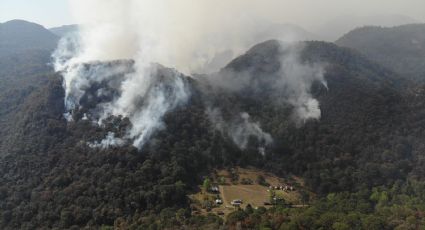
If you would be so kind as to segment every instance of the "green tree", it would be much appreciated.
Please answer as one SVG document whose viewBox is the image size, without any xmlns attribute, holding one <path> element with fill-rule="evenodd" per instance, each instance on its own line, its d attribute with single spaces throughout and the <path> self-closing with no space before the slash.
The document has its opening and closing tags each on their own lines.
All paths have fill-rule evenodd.
<svg viewBox="0 0 425 230">
<path fill-rule="evenodd" d="M 210 182 L 209 178 L 205 178 L 207 179 L 204 179 L 203 184 L 203 188 L 205 191 L 205 192 L 209 191 L 209 190 L 211 186 L 211 182 Z"/>
<path fill-rule="evenodd" d="M 349 230 L 351 229 L 349 225 L 345 223 L 339 222 L 337 222 L 333 224 L 332 227 L 335 230 Z"/>
</svg>

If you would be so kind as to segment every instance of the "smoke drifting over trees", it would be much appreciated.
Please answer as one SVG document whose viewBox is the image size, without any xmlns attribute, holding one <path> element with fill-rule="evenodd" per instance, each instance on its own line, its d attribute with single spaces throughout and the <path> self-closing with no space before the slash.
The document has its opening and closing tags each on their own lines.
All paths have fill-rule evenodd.
<svg viewBox="0 0 425 230">
<path fill-rule="evenodd" d="M 187 73 L 211 71 L 211 64 L 215 58 L 227 52 L 229 59 L 245 50 L 259 38 L 258 30 L 263 25 L 261 15 L 250 15 L 235 9 L 245 6 L 245 2 L 239 1 L 224 5 L 220 3 L 210 11 L 213 1 L 202 2 L 190 0 L 186 0 L 177 3 L 172 1 L 161 2 L 155 1 L 110 1 L 106 2 L 94 0 L 90 1 L 76 1 L 72 3 L 78 20 L 82 23 L 80 34 L 71 34 L 62 39 L 54 55 L 55 69 L 64 75 L 65 105 L 68 111 L 67 116 L 70 121 L 73 111 L 83 108 L 79 101 L 95 98 L 88 118 L 101 125 L 110 116 L 130 118 L 131 128 L 123 138 L 133 141 L 134 146 L 141 148 L 155 131 L 164 127 L 161 120 L 167 112 L 185 103 L 190 96 L 186 77 L 174 70 L 164 68 L 153 63 L 159 63 Z M 309 93 L 312 82 L 318 80 L 324 82 L 322 65 L 316 64 L 302 64 L 298 57 L 299 49 L 292 47 L 288 44 L 282 44 L 282 50 L 278 53 L 281 57 L 275 73 L 269 73 L 277 76 L 266 83 L 278 102 L 284 101 L 294 106 L 294 113 L 298 120 L 303 122 L 309 119 L 320 119 L 319 103 Z M 223 84 L 242 89 L 256 81 L 254 72 L 248 72 L 232 74 L 228 71 L 219 73 L 219 78 L 216 74 L 208 78 L 211 85 Z M 238 138 L 232 138 L 242 148 L 246 146 L 248 135 L 257 135 L 260 140 L 270 143 L 272 138 L 262 132 L 259 125 L 249 123 L 245 115 L 242 124 L 250 124 L 248 128 L 237 129 Z M 287 43 L 297 41 L 299 35 L 289 31 L 280 35 Z M 113 135 L 109 135 L 102 143 L 114 144 Z M 85 9 L 97 9 L 98 13 L 93 14 Z M 114 61 L 122 59 L 135 60 L 130 62 Z M 95 89 L 97 95 L 87 95 Z M 259 85 L 257 90 L 266 90 Z M 115 142 L 122 144 L 121 138 Z"/>
<path fill-rule="evenodd" d="M 364 0 L 345 2 L 334 0 L 313 1 L 243 0 L 218 1 L 206 0 L 88 0 L 71 0 L 81 31 L 64 37 L 52 56 L 57 74 L 47 65 L 56 46 L 56 36 L 40 26 L 22 21 L 0 24 L 0 44 L 12 52 L 0 58 L 0 209 L 0 229 L 138 229 L 230 229 L 239 227 L 243 229 L 414 229 L 425 224 L 425 144 L 425 92 L 423 64 L 425 31 L 423 24 L 389 28 L 369 27 L 355 30 L 334 43 L 298 40 L 315 38 L 309 34 L 287 25 L 278 32 L 284 17 L 325 20 L 333 15 L 323 13 L 347 7 L 355 9 L 366 6 L 389 9 L 402 2 L 377 0 L 366 5 Z M 225 194 L 220 197 L 224 203 L 217 209 L 213 206 L 216 195 L 205 190 L 198 201 L 199 184 L 208 176 L 211 184 L 229 182 L 224 185 L 242 189 L 261 185 L 266 193 L 268 177 L 253 179 L 239 168 L 245 168 L 262 173 L 273 173 L 296 190 L 285 193 L 298 200 L 285 199 L 270 206 L 237 210 L 224 216 L 219 211 L 227 205 Z M 44 48 L 33 50 L 40 41 L 49 43 L 48 37 L 55 38 Z M 218 173 L 222 168 L 229 172 L 229 178 Z M 32 39 L 23 42 L 28 33 Z M 252 202 L 244 198 L 244 206 Z M 299 11 L 291 11 L 297 4 Z M 261 201 L 268 201 L 268 194 Z"/>
</svg>

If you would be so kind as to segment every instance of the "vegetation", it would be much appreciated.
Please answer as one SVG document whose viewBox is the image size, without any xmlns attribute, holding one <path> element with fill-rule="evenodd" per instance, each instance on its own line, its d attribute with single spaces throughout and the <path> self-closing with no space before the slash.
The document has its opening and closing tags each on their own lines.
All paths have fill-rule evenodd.
<svg viewBox="0 0 425 230">
<path fill-rule="evenodd" d="M 237 92 L 203 91 L 202 81 L 192 81 L 193 95 L 187 104 L 167 114 L 165 118 L 166 129 L 156 133 L 148 145 L 140 151 L 131 146 L 106 149 L 89 148 L 87 142 L 102 139 L 110 130 L 120 134 L 131 124 L 126 118 L 112 117 L 103 128 L 81 119 L 68 123 L 63 119 L 63 92 L 61 78 L 52 72 L 38 56 L 21 57 L 19 62 L 1 60 L 0 79 L 3 90 L 0 99 L 0 144 L 0 225 L 2 229 L 37 229 L 41 228 L 72 229 L 87 228 L 154 229 L 235 229 L 239 227 L 261 229 L 417 229 L 425 225 L 425 183 L 424 131 L 425 123 L 425 87 L 419 85 L 409 88 L 400 87 L 403 78 L 356 53 L 329 43 L 309 42 L 304 44 L 302 58 L 304 62 L 319 61 L 327 64 L 326 78 L 329 90 L 319 84 L 313 84 L 312 93 L 320 102 L 322 117 L 319 121 L 311 120 L 299 127 L 291 118 L 291 105 L 276 106 L 273 96 L 264 91 Z M 304 178 L 307 188 L 317 194 L 317 199 L 312 199 L 307 193 L 302 196 L 308 207 L 291 208 L 284 203 L 271 209 L 247 207 L 227 215 L 226 220 L 213 214 L 195 215 L 190 208 L 188 194 L 194 192 L 213 169 L 235 166 L 254 166 L 282 176 L 292 174 Z M 274 139 L 273 145 L 267 147 L 265 156 L 258 152 L 258 144 L 253 137 L 245 150 L 240 150 L 227 135 L 216 130 L 205 112 L 205 97 L 214 98 L 208 102 L 220 108 L 225 116 L 240 111 L 247 111 Z M 227 66 L 234 71 L 245 71 L 247 67 L 259 77 L 266 76 L 278 62 L 278 42 L 270 41 L 259 45 Z M 236 173 L 232 176 L 236 183 L 240 179 Z M 265 182 L 259 176 L 258 183 Z"/>
<path fill-rule="evenodd" d="M 52 50 L 55 48 L 59 38 L 55 35 L 40 25 L 33 23 L 21 20 L 14 20 L 3 23 L 0 23 L 0 57 L 7 57 L 11 55 L 18 54 L 24 55 L 28 51 L 33 51 Z"/>
<path fill-rule="evenodd" d="M 425 78 L 425 51 L 424 47 L 425 43 L 425 24 L 412 24 L 389 28 L 377 27 L 366 27 L 355 29 L 335 42 L 339 45 L 349 47 L 357 50 L 372 60 L 400 74 L 401 76 L 414 81 L 424 82 Z"/>
<path fill-rule="evenodd" d="M 423 190 L 425 184 L 409 180 L 408 184 L 396 183 L 391 187 L 376 187 L 371 190 L 363 189 L 357 192 L 353 193 L 344 192 L 340 193 L 331 193 L 312 203 L 310 207 L 298 209 L 288 208 L 283 205 L 268 209 L 260 208 L 254 211 L 247 209 L 230 214 L 226 223 L 229 228 L 233 228 L 239 224 L 242 228 L 249 229 L 361 229 L 421 229 L 425 226 Z"/>
</svg>

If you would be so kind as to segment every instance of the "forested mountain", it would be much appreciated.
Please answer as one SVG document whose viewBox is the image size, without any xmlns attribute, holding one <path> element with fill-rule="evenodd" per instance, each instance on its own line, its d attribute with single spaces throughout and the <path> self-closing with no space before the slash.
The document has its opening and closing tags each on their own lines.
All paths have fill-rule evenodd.
<svg viewBox="0 0 425 230">
<path fill-rule="evenodd" d="M 19 121 L 17 117 L 17 113 L 22 110 L 21 106 L 31 93 L 40 89 L 40 87 L 48 82 L 46 75 L 53 74 L 53 70 L 49 65 L 51 52 L 55 49 L 58 38 L 40 25 L 20 20 L 15 20 L 0 24 L 0 131 L 1 135 L 0 142 L 1 155 L 9 153 L 7 149 L 14 145 L 10 142 L 10 138 L 15 135 L 14 128 Z"/>
<path fill-rule="evenodd" d="M 407 98 L 411 96 L 397 88 L 399 77 L 386 69 L 372 63 L 358 54 L 329 43 L 317 42 L 307 42 L 302 55 L 305 61 L 320 61 L 328 64 L 325 77 L 328 89 L 318 84 L 314 85 L 312 93 L 319 100 L 322 112 L 320 121 L 308 121 L 301 127 L 297 127 L 288 117 L 289 112 L 287 107 L 280 108 L 273 103 L 276 99 L 271 95 L 267 95 L 267 90 L 262 91 L 258 94 L 242 92 L 237 99 L 232 99 L 228 109 L 233 108 L 239 104 L 254 117 L 258 117 L 266 131 L 270 132 L 279 142 L 273 156 L 280 160 L 271 159 L 269 168 L 277 170 L 291 170 L 299 175 L 302 174 L 315 190 L 324 194 L 333 191 L 358 189 L 353 181 L 363 181 L 357 186 L 362 186 L 366 184 L 371 187 L 396 180 L 406 178 L 412 166 L 402 169 L 400 165 L 408 157 L 413 157 L 412 152 L 397 152 L 412 149 L 413 143 L 406 142 L 405 138 L 408 134 L 403 131 L 409 124 L 407 117 L 411 116 Z M 244 71 L 248 69 L 255 73 L 255 78 L 261 79 L 272 74 L 273 67 L 279 64 L 277 57 L 279 43 L 271 41 L 257 46 L 252 49 L 245 55 L 235 60 L 226 67 L 238 71 Z M 382 164 L 378 156 L 390 151 L 396 158 L 389 161 L 388 165 Z M 365 168 L 374 168 L 379 174 L 368 175 Z M 348 167 L 339 167 L 342 159 Z M 391 176 L 387 175 L 388 167 L 392 169 Z M 325 168 L 330 171 L 326 174 L 321 171 Z M 221 105 L 228 100 L 220 100 Z M 315 167 L 318 171 L 314 172 Z M 421 137 L 416 140 L 420 141 Z"/>
<path fill-rule="evenodd" d="M 56 46 L 56 42 L 58 41 L 58 37 L 40 25 L 33 23 L 21 20 L 13 20 L 0 24 L 0 57 L 2 57 L 18 53 L 29 50 L 44 50 L 48 49 L 53 50 Z"/>
<path fill-rule="evenodd" d="M 164 118 L 165 128 L 154 134 L 149 143 L 140 150 L 130 145 L 106 148 L 92 148 L 89 144 L 104 137 L 110 132 L 120 134 L 133 124 L 125 117 L 110 117 L 101 127 L 83 118 L 96 98 L 94 88 L 81 100 L 82 106 L 74 114 L 74 120 L 68 123 L 64 118 L 64 93 L 61 77 L 47 66 L 49 49 L 6 64 L 0 70 L 0 79 L 7 90 L 1 95 L 0 170 L 0 224 L 2 229 L 77 229 L 81 228 L 162 229 L 288 229 L 410 229 L 424 225 L 425 199 L 423 142 L 425 125 L 425 87 L 406 88 L 400 87 L 405 78 L 371 61 L 353 50 L 324 42 L 304 42 L 290 45 L 272 40 L 257 45 L 231 62 L 217 73 L 192 77 L 180 75 L 192 93 L 187 103 L 167 113 Z M 268 209 L 263 208 L 240 210 L 230 214 L 225 221 L 217 215 L 196 215 L 191 212 L 188 194 L 197 190 L 203 178 L 216 168 L 229 168 L 235 166 L 253 166 L 282 176 L 290 174 L 304 178 L 307 187 L 318 197 L 309 199 L 309 207 L 292 209 L 284 205 Z M 320 119 L 299 119 L 294 114 L 297 104 L 285 99 L 293 94 L 273 89 L 281 75 L 282 64 L 281 55 L 288 51 L 281 46 L 299 51 L 301 71 L 315 69 L 314 63 L 319 63 L 325 69 L 323 78 L 313 79 L 309 92 L 320 104 Z M 211 118 L 211 110 L 220 112 L 225 128 L 242 114 L 248 114 L 274 141 L 249 135 L 241 148 L 232 136 L 232 132 L 217 128 L 217 121 Z M 94 68 L 98 65 L 133 65 L 131 61 L 118 61 L 109 63 L 88 63 L 86 68 Z M 158 67 L 163 76 L 170 70 L 164 67 Z M 159 76 L 163 82 L 167 77 Z"/>
<path fill-rule="evenodd" d="M 372 60 L 394 71 L 404 77 L 423 82 L 425 78 L 425 24 L 410 24 L 396 27 L 365 27 L 356 29 L 348 33 L 336 41 L 337 44 L 343 46 L 352 48 L 358 50 Z"/>
</svg>

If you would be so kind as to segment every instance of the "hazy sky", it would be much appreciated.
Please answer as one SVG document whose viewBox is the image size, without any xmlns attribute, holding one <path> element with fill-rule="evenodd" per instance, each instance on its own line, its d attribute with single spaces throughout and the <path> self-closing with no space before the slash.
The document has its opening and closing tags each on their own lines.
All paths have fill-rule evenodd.
<svg viewBox="0 0 425 230">
<path fill-rule="evenodd" d="M 396 14 L 408 16 L 423 22 L 425 19 L 425 0 L 282 0 L 278 1 L 270 0 L 244 0 L 250 11 L 266 11 L 272 20 L 279 22 L 295 23 L 313 30 L 323 24 L 337 17 L 348 15 L 366 16 L 373 15 Z M 35 22 L 48 27 L 74 23 L 69 9 L 68 2 L 73 0 L 0 0 L 0 22 L 4 22 L 13 19 L 23 19 Z M 225 4 L 231 4 L 232 1 L 239 1 L 237 0 L 216 0 L 225 2 Z M 260 1 L 262 6 L 257 6 Z M 94 14 L 97 9 L 92 9 Z M 264 16 L 264 12 L 260 13 Z M 104 0 L 106 2 L 111 0 Z"/>
<path fill-rule="evenodd" d="M 73 22 L 72 18 L 69 11 L 68 0 L 0 0 L 0 22 L 3 22 L 14 19 L 22 19 L 30 21 L 41 24 L 47 27 L 57 26 L 67 24 L 72 24 Z"/>
</svg>

